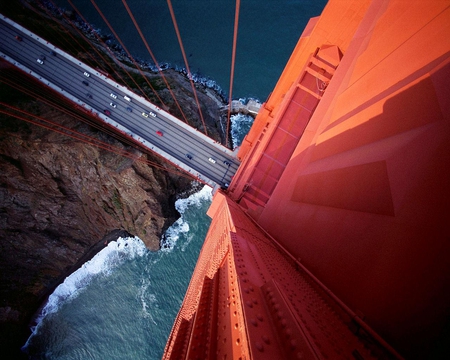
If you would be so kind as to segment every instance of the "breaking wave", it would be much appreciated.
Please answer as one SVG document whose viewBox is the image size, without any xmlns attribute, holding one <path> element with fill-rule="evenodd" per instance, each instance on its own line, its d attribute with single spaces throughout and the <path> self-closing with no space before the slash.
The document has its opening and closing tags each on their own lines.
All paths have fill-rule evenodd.
<svg viewBox="0 0 450 360">
<path fill-rule="evenodd" d="M 116 268 L 122 264 L 125 260 L 129 260 L 138 256 L 142 256 L 148 251 L 141 239 L 137 237 L 130 237 L 126 238 L 119 238 L 115 241 L 111 241 L 106 247 L 94 256 L 91 260 L 84 263 L 81 267 L 66 278 L 63 283 L 59 285 L 49 297 L 47 301 L 36 320 L 36 326 L 31 330 L 34 332 L 44 317 L 52 313 L 57 312 L 61 305 L 74 299 L 90 284 L 93 278 L 99 275 L 109 275 Z"/>
<path fill-rule="evenodd" d="M 245 136 L 248 132 L 253 124 L 254 119 L 251 115 L 237 114 L 230 117 L 231 123 L 231 135 L 234 147 L 240 146 Z"/>
<path fill-rule="evenodd" d="M 212 189 L 205 185 L 200 191 L 192 195 L 185 199 L 180 199 L 176 201 L 175 206 L 177 210 L 181 215 L 179 219 L 169 228 L 163 236 L 163 238 L 161 241 L 161 250 L 164 251 L 172 251 L 172 250 L 182 234 L 188 233 L 190 229 L 189 224 L 187 220 L 184 215 L 187 209 L 194 206 L 198 208 L 204 205 L 205 201 L 211 201 L 212 197 Z M 186 244 L 183 245 L 181 249 L 185 248 Z"/>
</svg>

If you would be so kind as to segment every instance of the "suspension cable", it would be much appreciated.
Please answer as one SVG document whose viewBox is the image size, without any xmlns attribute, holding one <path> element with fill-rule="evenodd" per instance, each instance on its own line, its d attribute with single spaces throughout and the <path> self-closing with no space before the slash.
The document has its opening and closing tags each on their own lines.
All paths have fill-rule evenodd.
<svg viewBox="0 0 450 360">
<path fill-rule="evenodd" d="M 102 12 L 98 7 L 97 4 L 91 1 L 97 11 L 111 31 L 116 39 L 122 47 L 141 75 L 149 86 L 153 93 L 158 99 L 161 104 L 165 106 L 164 102 L 162 100 L 147 78 L 144 74 L 139 66 L 129 52 Z M 125 66 L 116 56 L 97 33 L 98 32 L 94 31 L 93 32 L 96 38 L 103 43 L 110 54 L 115 60 L 118 65 L 126 72 L 128 76 L 133 82 L 140 91 L 145 98 L 150 101 L 146 93 L 142 89 L 136 81 L 130 74 L 125 67 Z M 71 0 L 66 0 L 75 10 L 80 16 L 87 25 L 92 29 L 91 24 L 82 16 L 80 11 L 74 5 Z"/>
<path fill-rule="evenodd" d="M 163 73 L 157 61 L 146 40 L 138 24 L 127 3 L 126 0 L 121 0 L 124 5 L 137 30 L 145 46 L 153 61 L 157 68 L 157 69 L 166 85 L 166 86 L 175 102 L 184 119 L 185 122 L 188 123 L 187 119 L 178 102 L 174 94 Z"/>
<path fill-rule="evenodd" d="M 96 9 L 99 14 L 112 32 L 115 38 L 116 39 L 132 61 L 136 68 L 149 86 L 154 94 L 163 106 L 166 106 L 158 94 L 142 71 L 121 40 L 108 21 L 100 9 L 95 2 L 91 0 L 91 2 Z M 148 97 L 132 76 L 129 73 L 122 62 L 118 60 L 114 53 L 110 51 L 108 45 L 107 47 L 105 43 L 106 48 L 112 53 L 117 62 L 128 75 L 133 82 L 141 92 L 146 99 L 150 101 Z M 85 23 L 91 25 L 83 18 L 81 14 L 72 2 L 71 0 L 67 0 L 72 7 L 76 10 Z M 98 35 L 96 32 L 94 32 L 97 38 L 104 43 L 102 39 Z"/>
<path fill-rule="evenodd" d="M 55 17 L 52 13 L 46 6 L 42 5 L 41 8 L 46 12 L 47 16 L 51 17 L 54 22 L 63 30 L 65 34 L 69 36 L 70 38 L 68 41 L 65 36 L 57 32 L 58 36 L 65 44 L 71 48 L 75 55 L 78 51 L 73 43 L 79 46 L 86 54 L 90 56 L 93 61 L 95 60 L 85 47 L 81 44 L 75 36 L 71 33 L 69 29 L 63 26 Z M 31 6 L 30 9 L 40 16 L 45 17 L 43 13 L 38 11 Z M 67 20 L 66 15 L 62 12 L 62 16 Z M 77 32 L 79 32 L 74 25 L 70 24 L 74 27 Z M 46 30 L 48 28 L 42 27 Z M 57 6 L 52 3 L 55 7 Z"/>
<path fill-rule="evenodd" d="M 90 46 L 103 61 L 112 71 L 117 77 L 119 79 L 124 83 L 126 83 L 122 76 L 115 70 L 113 66 L 110 65 L 103 55 L 95 46 Z M 62 11 L 62 15 L 68 24 L 70 24 L 73 28 L 81 37 L 83 39 L 90 45 L 90 42 L 85 35 Z M 98 61 L 94 57 L 85 47 L 80 44 L 76 38 L 72 36 L 69 30 L 68 35 L 75 41 L 92 60 L 93 64 L 98 65 Z M 44 9 L 52 18 L 63 30 L 67 30 L 60 22 L 56 20 L 49 10 L 45 6 Z M 91 25 L 85 21 L 85 20 L 80 14 L 77 9 L 75 9 L 85 23 Z M 114 54 L 110 51 L 108 47 L 105 48 L 110 52 L 111 56 L 115 58 Z M 51 0 L 50 0 L 50 4 L 51 2 L 55 8 L 58 8 L 56 4 Z M 95 30 L 93 34 L 96 34 Z"/>
<path fill-rule="evenodd" d="M 180 47 L 185 64 L 188 76 L 193 92 L 199 112 L 200 117 L 203 125 L 205 134 L 208 135 L 207 130 L 199 102 L 197 95 L 197 94 L 190 70 L 188 62 L 182 41 L 175 15 L 173 9 L 172 5 L 171 0 L 167 0 L 167 2 L 172 19 L 172 20 L 177 36 Z"/>
<path fill-rule="evenodd" d="M 235 62 L 236 52 L 237 38 L 238 28 L 239 16 L 240 4 L 240 0 L 236 0 L 236 8 L 235 12 L 234 31 L 233 39 L 232 60 L 231 64 L 230 83 L 230 88 L 229 92 L 227 122 L 226 140 L 225 144 L 228 145 L 228 138 L 230 122 L 231 111 L 232 101 L 232 94 L 234 75 Z"/>
<path fill-rule="evenodd" d="M 32 97 L 52 107 L 77 120 L 88 124 L 104 133 L 108 134 L 116 139 L 133 147 L 137 145 L 133 142 L 125 138 L 117 135 L 117 133 L 110 130 L 99 125 L 95 122 L 84 117 L 79 114 L 69 110 L 60 104 L 52 102 L 42 94 L 42 90 L 36 89 L 36 85 L 41 88 L 40 84 L 31 83 L 26 86 L 18 85 L 23 82 L 21 78 L 17 81 L 10 81 L 5 77 L 6 73 L 2 72 L 0 79 L 0 81 L 11 87 Z M 150 166 L 157 168 L 188 178 L 194 178 L 198 181 L 205 183 L 205 182 L 197 177 L 193 174 L 179 167 L 175 164 L 173 164 L 178 170 L 171 170 L 157 163 L 147 160 L 143 161 Z M 51 92 L 56 95 L 64 101 L 68 100 L 57 93 Z M 159 157 L 166 159 L 156 152 L 151 151 Z M 10 107 L 12 106 L 2 103 L 1 104 Z M 20 71 L 21 74 L 28 75 Z M 37 115 L 29 114 L 33 117 Z M 55 124 L 58 126 L 62 127 L 62 125 Z M 69 103 L 72 107 L 73 103 Z M 29 86 L 34 84 L 35 86 Z M 69 131 L 75 131 L 74 129 Z M 49 121 L 44 119 L 43 119 L 45 121 Z"/>
<path fill-rule="evenodd" d="M 69 0 L 67 0 L 83 21 L 90 29 L 98 41 L 104 45 L 104 49 L 108 51 L 110 57 L 114 59 L 115 63 L 120 67 L 126 72 L 128 76 L 140 91 L 144 97 L 145 97 L 149 100 L 146 94 L 136 82 L 134 78 L 128 72 L 123 64 L 117 58 L 115 54 L 103 40 L 95 30 L 92 26 L 91 23 L 86 20 L 76 6 Z M 108 62 L 101 54 L 94 45 L 93 48 L 100 56 L 103 60 L 112 70 L 116 74 L 117 78 L 121 79 L 124 84 L 126 83 L 122 76 L 117 72 L 113 66 L 108 63 Z"/>
<path fill-rule="evenodd" d="M 17 108 L 0 101 L 0 105 L 4 106 L 19 113 L 19 114 L 6 110 L 0 109 L 0 113 L 1 113 L 32 124 L 46 129 L 72 138 L 79 141 L 99 148 L 118 155 L 138 161 L 142 162 L 154 168 L 188 178 L 192 178 L 193 175 L 185 172 L 181 173 L 176 170 L 172 170 L 142 157 L 136 158 L 136 155 L 131 152 L 114 145 L 104 142 L 92 136 L 87 135 L 75 130 L 56 123 L 47 119 Z M 24 115 L 34 118 L 34 120 L 26 117 Z"/>
</svg>

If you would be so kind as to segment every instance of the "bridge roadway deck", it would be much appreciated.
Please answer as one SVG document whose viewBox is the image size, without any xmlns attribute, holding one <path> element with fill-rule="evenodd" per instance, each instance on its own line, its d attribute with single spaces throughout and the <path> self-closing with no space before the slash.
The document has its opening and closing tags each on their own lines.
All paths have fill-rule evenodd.
<svg viewBox="0 0 450 360">
<path fill-rule="evenodd" d="M 144 148 L 154 151 L 179 167 L 187 171 L 211 187 L 228 185 L 240 164 L 235 153 L 146 100 L 125 87 L 118 84 L 101 73 L 59 49 L 45 40 L 0 14 L 0 57 L 16 66 L 80 106 L 91 112 L 110 125 L 141 143 Z M 43 64 L 38 63 L 37 59 L 43 59 Z M 118 97 L 113 99 L 110 94 L 114 94 Z M 114 109 L 109 103 L 117 104 Z M 85 76 L 84 72 L 90 73 L 89 77 Z M 145 118 L 142 113 L 150 114 Z M 110 111 L 108 115 L 104 114 L 106 110 Z M 131 99 L 127 102 L 125 95 Z M 208 161 L 211 157 L 215 162 Z M 162 133 L 162 137 L 156 133 Z M 191 159 L 185 156 L 190 155 Z"/>
</svg>

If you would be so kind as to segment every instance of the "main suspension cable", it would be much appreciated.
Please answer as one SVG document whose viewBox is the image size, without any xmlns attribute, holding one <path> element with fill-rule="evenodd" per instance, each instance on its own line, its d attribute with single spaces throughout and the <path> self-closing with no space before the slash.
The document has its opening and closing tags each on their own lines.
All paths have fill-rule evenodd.
<svg viewBox="0 0 450 360">
<path fill-rule="evenodd" d="M 230 121 L 231 114 L 232 98 L 232 93 L 234 76 L 235 60 L 236 54 L 237 38 L 238 30 L 239 16 L 240 4 L 240 0 L 236 0 L 235 18 L 234 23 L 233 47 L 232 52 L 231 70 L 230 77 L 230 86 L 228 103 L 227 126 L 226 136 L 226 140 L 225 144 L 228 145 L 228 140 Z"/>
<path fill-rule="evenodd" d="M 201 109 L 197 95 L 197 91 L 196 91 L 194 83 L 192 79 L 192 74 L 191 74 L 188 62 L 182 41 L 181 36 L 176 19 L 173 9 L 172 5 L 171 0 L 167 0 L 167 2 L 172 19 L 173 24 L 176 32 L 183 58 L 185 63 L 186 69 L 191 86 L 199 112 L 200 117 L 203 125 L 205 134 L 208 135 L 207 130 Z"/>
<path fill-rule="evenodd" d="M 87 44 L 91 45 L 90 46 L 103 61 L 105 65 L 107 65 L 112 71 L 112 72 L 116 74 L 117 78 L 121 80 L 125 83 L 125 82 L 121 75 L 115 70 L 113 66 L 110 65 L 102 53 L 94 46 L 92 46 L 89 39 L 85 35 L 73 22 L 64 12 L 60 12 L 68 24 L 71 25 L 74 30 L 79 34 L 81 38 L 85 40 Z M 91 59 L 94 64 L 100 67 L 98 64 L 98 62 L 91 53 L 74 38 L 69 31 L 69 34 L 79 45 L 83 50 Z M 46 11 L 63 30 L 67 30 L 64 26 L 51 15 L 51 12 L 46 10 Z M 49 0 L 55 8 L 58 8 L 53 0 Z M 86 24 L 88 24 L 83 17 L 82 19 Z M 80 16 L 81 16 L 77 9 L 75 9 Z M 115 55 L 110 52 L 113 57 Z M 93 31 L 94 35 L 97 32 Z"/>
<path fill-rule="evenodd" d="M 146 40 L 138 24 L 127 3 L 126 0 L 122 0 L 122 4 L 123 3 L 139 34 L 143 42 L 155 65 L 156 65 L 157 69 L 166 85 L 166 86 L 175 102 L 185 122 L 188 123 L 187 119 L 178 102 L 174 94 L 163 73 L 157 61 Z"/>
<path fill-rule="evenodd" d="M 32 124 L 46 129 L 72 138 L 115 154 L 138 161 L 142 162 L 154 168 L 189 178 L 194 176 L 185 172 L 181 173 L 176 170 L 172 170 L 142 157 L 137 158 L 136 155 L 129 151 L 120 148 L 116 146 L 102 141 L 94 137 L 69 128 L 44 118 L 12 106 L 6 103 L 0 102 L 0 105 L 7 107 L 11 111 L 0 109 L 0 113 L 1 113 Z M 33 118 L 31 119 L 23 115 L 25 115 Z"/>
<path fill-rule="evenodd" d="M 95 8 L 106 24 L 112 32 L 115 38 L 120 44 L 129 57 L 132 61 L 136 68 L 149 86 L 154 94 L 158 99 L 163 106 L 166 106 L 158 94 L 140 68 L 123 43 L 106 18 L 103 13 L 97 5 L 93 0 L 91 2 Z M 150 101 L 148 97 L 132 76 L 129 73 L 122 62 L 117 59 L 115 55 L 113 55 L 117 62 L 128 75 L 133 82 L 141 92 L 146 99 Z M 76 11 L 81 15 L 74 5 L 71 0 L 67 0 Z M 103 40 L 95 33 L 99 40 L 103 42 Z M 83 19 L 85 23 L 90 24 Z M 109 46 L 104 45 L 109 49 Z"/>
</svg>

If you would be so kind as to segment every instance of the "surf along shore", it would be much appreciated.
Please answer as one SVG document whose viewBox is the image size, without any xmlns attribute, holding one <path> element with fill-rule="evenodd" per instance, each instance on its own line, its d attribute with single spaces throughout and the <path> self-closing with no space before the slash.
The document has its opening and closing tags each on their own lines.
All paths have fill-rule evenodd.
<svg viewBox="0 0 450 360">
<path fill-rule="evenodd" d="M 0 115 L 0 165 L 3 171 L 0 177 L 0 195 L 4 200 L 0 207 L 5 222 L 0 231 L 2 241 L 1 264 L 0 336 L 2 340 L 5 358 L 18 359 L 27 357 L 19 351 L 30 334 L 29 326 L 47 298 L 64 279 L 93 257 L 110 242 L 125 234 L 140 236 L 150 250 L 158 250 L 161 236 L 169 226 L 175 222 L 179 215 L 174 206 L 176 200 L 197 191 L 200 187 L 189 179 L 180 177 L 176 170 L 151 154 L 146 154 L 131 145 L 113 138 L 78 120 L 80 113 L 70 108 L 69 115 L 59 112 L 52 106 L 50 90 L 35 82 L 8 64 L 2 63 L 0 94 L 3 102 L 88 135 L 93 136 L 133 153 L 132 159 L 119 156 L 5 115 Z M 32 7 L 28 2 L 17 0 L 0 4 L 0 12 L 85 62 L 95 66 L 94 59 L 102 66 L 115 68 L 119 73 L 125 73 L 116 65 L 119 60 L 125 62 L 127 69 L 137 76 L 138 71 L 131 66 L 118 48 L 113 49 L 117 59 L 106 57 L 108 64 L 95 53 L 88 56 L 82 49 L 92 43 L 105 54 L 110 54 L 100 43 L 83 40 L 61 17 L 51 16 L 45 10 Z M 216 141 L 223 142 L 226 137 L 220 122 L 220 107 L 225 105 L 219 90 L 197 81 L 196 86 L 209 133 Z M 187 75 L 169 68 L 164 73 L 181 106 L 195 123 L 198 111 Z M 161 84 L 160 76 L 148 67 L 145 74 L 166 104 L 166 109 L 176 115 L 177 110 L 169 93 Z M 50 103 L 44 103 L 11 87 L 7 83 L 27 84 L 29 88 L 49 99 Z M 83 46 L 73 43 L 67 50 L 62 35 L 71 32 Z M 165 166 L 173 172 L 166 172 L 151 168 L 141 160 L 150 160 Z M 149 92 L 158 106 L 156 97 Z M 150 91 L 149 87 L 143 87 L 143 91 Z"/>
</svg>

